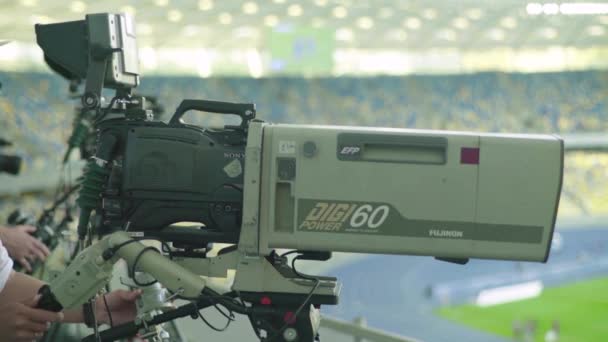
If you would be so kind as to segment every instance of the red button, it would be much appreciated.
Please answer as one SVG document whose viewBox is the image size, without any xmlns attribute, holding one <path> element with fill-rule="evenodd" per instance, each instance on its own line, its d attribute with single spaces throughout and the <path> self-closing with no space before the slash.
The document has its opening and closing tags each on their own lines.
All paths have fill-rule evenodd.
<svg viewBox="0 0 608 342">
<path fill-rule="evenodd" d="M 296 317 L 293 311 L 288 311 L 286 312 L 285 313 L 283 319 L 285 323 L 290 324 L 290 325 L 295 323 L 296 321 Z"/>
<path fill-rule="evenodd" d="M 478 148 L 470 148 L 465 147 L 461 148 L 461 156 L 460 160 L 461 164 L 473 164 L 477 165 L 479 164 L 480 154 L 480 149 Z"/>
</svg>

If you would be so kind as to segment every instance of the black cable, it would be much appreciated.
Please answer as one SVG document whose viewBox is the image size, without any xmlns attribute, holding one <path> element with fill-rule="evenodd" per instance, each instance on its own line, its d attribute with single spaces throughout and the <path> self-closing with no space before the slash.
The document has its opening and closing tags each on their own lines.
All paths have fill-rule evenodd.
<svg viewBox="0 0 608 342">
<path fill-rule="evenodd" d="M 228 308 L 224 307 L 227 311 L 228 309 L 228 313 L 224 312 L 218 305 L 217 303 L 213 305 L 216 310 L 223 316 L 227 319 L 233 321 L 235 320 L 235 317 L 233 311 Z"/>
<path fill-rule="evenodd" d="M 167 242 L 162 240 L 152 239 L 161 243 L 161 248 L 162 252 L 167 254 L 170 260 L 172 260 L 173 256 L 171 248 Z"/>
<path fill-rule="evenodd" d="M 241 311 L 229 309 L 226 301 L 230 302 L 234 306 L 245 308 L 242 310 L 247 310 L 247 307 L 241 303 L 237 302 L 235 298 L 223 295 L 213 295 L 205 294 L 205 298 L 216 300 L 216 302 L 226 307 L 228 310 L 240 312 Z M 189 297 L 180 295 L 175 293 L 168 289 L 167 290 L 171 295 L 173 297 L 184 300 L 189 301 L 195 301 L 201 298 L 199 297 Z M 212 306 L 212 304 L 208 306 Z"/>
<path fill-rule="evenodd" d="M 293 258 L 291 264 L 293 272 L 299 277 L 301 278 L 320 282 L 320 280 L 319 278 L 303 274 L 296 270 L 295 263 L 296 261 L 301 259 L 301 256 L 297 256 Z"/>
<path fill-rule="evenodd" d="M 95 124 L 96 124 L 108 114 L 112 108 L 114 104 L 119 98 L 122 99 L 122 97 L 118 96 L 114 96 L 107 107 L 101 110 L 97 113 L 93 119 L 94 123 Z M 86 109 L 82 108 L 84 109 L 82 110 L 88 110 Z"/>
<path fill-rule="evenodd" d="M 138 253 L 133 262 L 131 266 L 128 270 L 129 275 L 133 280 L 135 284 L 141 287 L 144 287 L 152 285 L 159 281 L 156 279 L 150 282 L 146 283 L 142 283 L 137 280 L 135 272 L 140 259 L 145 252 L 151 250 L 158 252 L 159 254 L 163 254 L 156 247 L 146 246 Z M 107 260 L 113 257 L 116 252 L 125 246 L 135 242 L 138 242 L 142 240 L 153 240 L 160 241 L 163 249 L 166 248 L 169 252 L 169 256 L 171 259 L 170 246 L 165 242 L 160 240 L 154 239 L 143 238 L 141 239 L 134 239 L 128 240 L 108 249 L 104 253 L 103 257 Z"/>
<path fill-rule="evenodd" d="M 295 266 L 295 262 L 299 259 L 300 255 L 293 258 L 291 263 L 294 273 L 301 278 L 316 281 L 313 287 L 305 299 L 295 312 L 293 316 L 295 320 L 306 305 L 310 300 L 321 282 L 319 278 L 307 276 L 298 272 Z M 268 339 L 266 341 L 270 342 L 277 338 L 292 322 L 287 321 L 277 332 Z M 295 251 L 291 251 L 284 254 L 285 255 L 290 254 Z"/>
<path fill-rule="evenodd" d="M 107 259 L 111 258 L 116 252 L 125 246 L 135 242 L 136 242 L 140 241 L 136 239 L 132 239 L 121 243 L 108 249 L 108 252 L 109 250 L 111 254 Z"/>
<path fill-rule="evenodd" d="M 163 253 L 164 252 L 168 252 L 166 253 L 170 255 L 172 251 L 168 243 L 162 240 L 156 238 L 150 237 L 144 237 L 140 238 L 132 238 L 132 239 L 119 244 L 110 248 L 113 254 L 114 253 L 115 253 L 120 249 L 129 244 L 142 241 L 147 240 L 157 241 L 161 243 Z M 157 252 L 159 251 L 155 248 Z"/>
<path fill-rule="evenodd" d="M 109 308 L 105 294 L 102 295 L 102 296 L 106 311 L 108 315 L 110 326 L 112 327 L 114 326 L 112 317 L 111 312 Z"/>
<path fill-rule="evenodd" d="M 53 196 L 55 200 L 58 198 L 59 198 L 61 190 L 64 188 L 65 179 L 64 178 L 65 164 L 62 164 L 60 171 L 61 176 L 59 180 Z"/>
<path fill-rule="evenodd" d="M 113 257 L 116 252 L 123 247 L 132 243 L 137 242 L 144 240 L 149 240 L 160 241 L 163 251 L 167 251 L 170 259 L 172 259 L 171 249 L 169 245 L 164 241 L 156 239 L 148 238 L 142 238 L 140 239 L 134 239 L 128 240 L 110 248 L 105 251 L 103 257 L 107 260 Z M 154 280 L 150 282 L 146 283 L 142 283 L 137 280 L 135 273 L 138 264 L 140 259 L 145 252 L 150 250 L 154 250 L 160 254 L 163 254 L 156 247 L 148 246 L 142 249 L 136 256 L 132 265 L 128 270 L 129 275 L 133 280 L 135 284 L 141 287 L 149 286 L 155 284 L 159 280 Z"/>
<path fill-rule="evenodd" d="M 202 294 L 197 300 L 198 302 L 202 299 L 212 303 L 205 306 L 207 307 L 211 306 L 215 304 L 219 304 L 223 306 L 230 311 L 236 312 L 245 315 L 252 313 L 252 309 L 241 302 L 237 301 L 236 292 L 232 291 L 224 294 L 220 294 L 207 287 L 203 289 Z"/>
<path fill-rule="evenodd" d="M 90 246 L 93 244 L 93 236 L 92 227 L 89 222 L 88 228 L 87 226 L 87 231 L 86 236 L 88 236 L 88 239 L 86 244 L 85 247 L 89 247 Z"/>
<path fill-rule="evenodd" d="M 196 311 L 199 318 L 212 329 L 219 332 L 225 331 L 229 326 L 231 322 L 235 320 L 234 312 L 230 308 L 224 307 L 228 310 L 228 314 L 217 305 L 219 301 L 213 304 L 213 305 L 218 312 L 227 319 L 226 325 L 222 328 L 218 328 L 206 320 L 194 302 L 193 303 L 197 309 Z M 141 287 L 149 286 L 155 284 L 158 280 L 154 280 L 147 283 L 142 283 L 137 280 L 135 272 L 140 259 L 146 251 L 152 250 L 161 253 L 156 247 L 148 246 L 142 249 L 137 255 L 128 271 L 135 284 Z M 109 249 L 110 253 L 104 257 L 109 259 L 120 249 L 127 245 L 144 239 L 132 239 L 119 244 Z M 234 305 L 242 305 L 233 298 L 231 297 L 219 295 L 220 296 L 211 296 L 208 298 L 227 300 L 229 301 Z M 157 240 L 161 242 L 161 248 L 171 254 L 170 246 L 164 241 Z M 113 326 L 111 315 L 104 294 L 103 299 L 109 315 L 110 323 Z M 157 239 L 149 239 L 153 241 Z M 225 305 L 220 302 L 220 304 Z"/>
<path fill-rule="evenodd" d="M 74 260 L 79 253 L 80 251 L 80 241 L 78 241 L 74 247 L 74 248 L 70 256 L 70 261 Z"/>
<path fill-rule="evenodd" d="M 217 294 L 219 295 L 206 295 L 206 298 L 210 298 L 215 300 L 224 307 L 231 312 L 233 311 L 242 312 L 246 312 L 249 308 L 241 302 L 237 301 L 235 297 L 225 295 L 221 295 Z M 239 310 L 234 309 L 235 308 L 239 308 Z M 229 307 L 233 307 L 233 309 L 232 309 Z"/>
<path fill-rule="evenodd" d="M 80 188 L 80 184 L 77 184 L 66 190 L 61 196 L 57 195 L 57 197 L 50 207 L 46 209 L 44 209 L 42 213 L 38 218 L 37 222 L 40 223 L 44 222 L 44 219 L 54 213 L 59 206 L 67 201 L 67 200 L 74 192 Z"/>
<path fill-rule="evenodd" d="M 292 254 L 298 253 L 298 250 L 293 250 L 286 252 L 280 255 L 281 258 L 285 257 Z"/>
<path fill-rule="evenodd" d="M 218 328 L 205 319 L 205 318 L 201 313 L 196 303 L 197 302 L 192 302 L 196 309 L 197 316 L 210 328 L 215 331 L 220 332 L 222 332 L 226 330 L 234 319 L 228 319 L 224 327 L 222 328 Z M 216 305 L 218 304 L 214 304 L 214 306 Z"/>
<path fill-rule="evenodd" d="M 156 238 L 148 237 L 144 237 L 140 238 L 133 238 L 120 244 L 113 247 L 112 248 L 113 253 L 114 253 L 123 247 L 131 243 L 136 242 L 147 240 L 157 241 L 161 243 L 161 246 L 162 252 L 166 252 L 167 255 L 168 253 L 169 258 L 172 259 L 172 250 L 167 242 Z"/>
<path fill-rule="evenodd" d="M 139 329 L 145 326 L 150 326 L 160 324 L 183 317 L 196 315 L 196 309 L 203 309 L 213 305 L 207 296 L 202 296 L 194 303 L 190 303 L 157 315 L 146 321 L 141 320 L 124 323 L 105 330 L 100 333 L 102 341 L 115 341 L 124 338 L 128 338 L 136 335 Z M 96 340 L 94 335 L 90 335 L 82 339 L 83 342 L 95 342 Z M 228 297 L 231 293 L 222 295 L 222 297 Z M 202 290 L 207 293 L 214 291 L 210 290 Z"/>
<path fill-rule="evenodd" d="M 92 307 L 93 324 L 94 334 L 97 341 L 101 341 L 99 327 L 96 315 L 96 304 L 94 300 L 90 300 Z"/>
<path fill-rule="evenodd" d="M 152 281 L 146 283 L 142 283 L 138 281 L 135 274 L 135 270 L 140 258 L 147 251 L 148 251 L 152 250 L 156 252 L 161 253 L 157 248 L 150 246 L 146 246 L 148 247 L 145 247 L 139 252 L 135 258 L 133 263 L 129 271 L 129 275 L 133 280 L 135 284 L 141 287 L 144 287 L 152 285 L 158 282 L 156 279 Z M 133 241 L 135 240 L 130 240 Z"/>
</svg>

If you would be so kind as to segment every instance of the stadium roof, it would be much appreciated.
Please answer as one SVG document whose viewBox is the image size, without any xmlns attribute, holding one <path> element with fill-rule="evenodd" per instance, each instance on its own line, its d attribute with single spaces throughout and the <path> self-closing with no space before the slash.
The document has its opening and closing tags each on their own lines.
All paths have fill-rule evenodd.
<svg viewBox="0 0 608 342">
<path fill-rule="evenodd" d="M 0 70 L 48 70 L 35 43 L 33 24 L 82 20 L 85 13 L 124 12 L 135 16 L 140 62 L 144 74 L 186 74 L 204 77 L 223 75 L 249 75 L 253 77 L 290 74 L 303 76 L 436 74 L 466 73 L 484 71 L 526 72 L 608 69 L 608 3 L 568 2 L 530 2 L 519 0 L 484 1 L 462 0 L 430 1 L 416 0 L 108 0 L 102 1 L 80 0 L 0 0 L 0 40 L 14 40 L 0 49 Z"/>
<path fill-rule="evenodd" d="M 288 29 L 292 26 L 323 29 L 335 37 L 335 48 L 378 49 L 399 49 L 410 50 L 440 48 L 475 49 L 502 46 L 519 48 L 524 47 L 571 46 L 579 47 L 608 46 L 608 3 L 569 2 L 565 3 L 521 1 L 517 0 L 485 1 L 362 0 L 259 0 L 237 1 L 215 0 L 114 0 L 94 1 L 0 0 L 0 38 L 28 42 L 34 42 L 33 24 L 82 19 L 83 13 L 110 12 L 131 12 L 136 18 L 140 46 L 161 47 L 222 48 L 242 47 L 259 48 L 264 46 L 268 31 Z"/>
</svg>

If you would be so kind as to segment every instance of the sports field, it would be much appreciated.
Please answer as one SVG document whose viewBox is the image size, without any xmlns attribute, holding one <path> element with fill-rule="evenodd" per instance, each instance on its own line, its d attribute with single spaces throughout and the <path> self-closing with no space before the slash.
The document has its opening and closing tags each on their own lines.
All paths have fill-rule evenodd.
<svg viewBox="0 0 608 342">
<path fill-rule="evenodd" d="M 564 286 L 546 289 L 536 298 L 487 307 L 480 307 L 473 305 L 466 305 L 455 307 L 440 308 L 439 313 L 442 317 L 489 332 L 508 337 L 513 337 L 512 326 L 516 320 L 523 322 L 530 320 L 537 320 L 537 325 L 535 341 L 544 341 L 545 334 L 550 328 L 552 320 L 558 320 L 560 324 L 560 342 L 576 342 L 583 341 L 587 342 L 608 340 L 608 278 L 598 278 L 586 281 L 579 282 Z"/>
</svg>

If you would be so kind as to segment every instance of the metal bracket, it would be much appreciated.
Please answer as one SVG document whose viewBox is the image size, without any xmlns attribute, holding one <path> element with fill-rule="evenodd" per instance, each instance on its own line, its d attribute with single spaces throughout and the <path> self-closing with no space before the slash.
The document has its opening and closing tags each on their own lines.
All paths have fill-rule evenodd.
<svg viewBox="0 0 608 342">
<path fill-rule="evenodd" d="M 244 178 L 243 211 L 243 221 L 238 246 L 238 250 L 246 254 L 260 255 L 259 238 L 260 183 L 261 157 L 263 134 L 263 130 L 265 123 L 256 121 L 250 123 L 247 142 Z"/>
<path fill-rule="evenodd" d="M 211 277 L 226 278 L 228 275 L 228 269 L 237 269 L 238 262 L 240 255 L 240 251 L 234 251 L 214 257 L 204 258 L 175 257 L 171 260 L 196 274 Z"/>
</svg>

